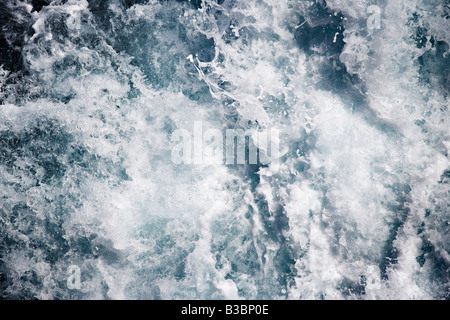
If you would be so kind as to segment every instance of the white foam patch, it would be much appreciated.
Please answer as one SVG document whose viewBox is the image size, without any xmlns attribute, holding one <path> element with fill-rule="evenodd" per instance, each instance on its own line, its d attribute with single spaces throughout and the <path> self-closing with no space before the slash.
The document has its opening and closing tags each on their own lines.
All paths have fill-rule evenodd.
<svg viewBox="0 0 450 320">
<path fill-rule="evenodd" d="M 395 1 L 388 1 L 382 12 L 383 21 L 382 28 L 373 33 L 373 40 L 370 41 L 358 34 L 358 27 L 348 25 L 345 34 L 346 46 L 341 58 L 351 72 L 359 74 L 367 86 L 370 105 L 385 119 L 396 125 L 403 137 L 397 147 L 393 146 L 389 151 L 398 150 L 397 154 L 391 158 L 397 163 L 395 173 L 405 172 L 399 177 L 413 188 L 409 194 L 411 213 L 396 244 L 400 249 L 400 260 L 390 274 L 389 293 L 385 292 L 389 297 L 398 296 L 404 298 L 430 298 L 428 291 L 415 258 L 419 253 L 420 242 L 412 225 L 419 222 L 427 205 L 427 191 L 438 181 L 440 176 L 449 165 L 448 160 L 445 156 L 446 151 L 439 146 L 439 142 L 433 145 L 428 142 L 430 136 L 439 137 L 444 144 L 447 139 L 446 118 L 440 107 L 447 104 L 446 100 L 440 95 L 429 90 L 432 88 L 420 85 L 417 58 L 430 48 L 417 48 L 410 38 L 415 31 L 413 25 L 408 28 L 408 20 L 414 12 L 426 12 L 421 9 L 424 4 L 413 2 L 403 3 Z M 431 123 L 424 132 L 417 124 L 418 119 Z M 424 23 L 437 21 L 424 13 Z M 431 32 L 442 38 L 442 32 L 433 27 Z M 368 48 L 372 51 L 372 55 L 367 55 Z"/>
<path fill-rule="evenodd" d="M 326 3 L 328 8 L 332 9 L 334 11 L 338 12 L 342 12 L 346 17 L 354 19 L 361 19 L 368 16 L 367 13 L 367 9 L 369 5 L 368 1 L 362 0 L 354 0 L 350 1 L 340 0 L 327 0 Z"/>
</svg>

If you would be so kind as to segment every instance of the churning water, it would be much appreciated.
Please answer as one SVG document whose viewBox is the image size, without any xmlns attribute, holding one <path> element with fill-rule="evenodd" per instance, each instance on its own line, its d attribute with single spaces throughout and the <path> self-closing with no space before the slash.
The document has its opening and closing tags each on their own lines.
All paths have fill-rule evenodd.
<svg viewBox="0 0 450 320">
<path fill-rule="evenodd" d="M 0 298 L 7 299 L 450 299 L 450 109 L 450 0 L 314 0 L 194 0 L 190 1 L 136 0 L 2 0 L 0 9 Z M 276 169 L 270 164 L 185 164 L 172 162 L 174 130 L 193 131 L 194 123 L 201 122 L 204 129 L 278 129 L 280 158 Z"/>
</svg>

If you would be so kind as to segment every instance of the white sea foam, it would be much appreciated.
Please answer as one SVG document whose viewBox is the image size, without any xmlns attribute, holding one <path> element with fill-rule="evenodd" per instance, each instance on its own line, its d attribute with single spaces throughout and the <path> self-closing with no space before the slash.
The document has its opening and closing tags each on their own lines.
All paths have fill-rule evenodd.
<svg viewBox="0 0 450 320">
<path fill-rule="evenodd" d="M 382 28 L 369 34 L 360 30 L 367 13 L 365 1 L 328 1 L 328 9 L 345 14 L 344 49 L 337 58 L 363 85 L 363 106 L 358 106 L 347 93 L 321 87 L 329 57 L 324 54 L 308 55 L 293 37 L 301 16 L 308 17 L 312 4 L 277 1 L 239 1 L 234 4 L 203 1 L 207 7 L 197 11 L 188 3 L 152 1 L 126 9 L 113 1 L 108 8 L 114 31 L 142 25 L 140 36 L 128 51 L 118 53 L 106 31 L 99 31 L 87 0 L 50 5 L 34 16 L 33 33 L 24 50 L 25 60 L 44 98 L 24 100 L 21 105 L 3 104 L 0 130 L 18 134 L 45 119 L 55 119 L 62 131 L 72 136 L 67 148 L 84 148 L 91 163 L 86 169 L 81 162 L 72 165 L 64 152 L 56 157 L 67 168 L 59 184 L 36 185 L 36 179 L 46 176 L 44 168 L 34 174 L 25 174 L 34 161 L 25 157 L 15 173 L 0 166 L 0 180 L 23 186 L 24 191 L 2 188 L 2 210 L 12 211 L 16 204 L 25 203 L 39 221 L 61 221 L 65 239 L 74 245 L 81 237 L 89 238 L 92 253 L 83 256 L 74 247 L 54 263 L 47 261 L 44 253 L 35 249 L 33 258 L 27 257 L 25 248 L 12 250 L 5 261 L 17 279 L 33 269 L 44 281 L 39 298 L 70 297 L 65 288 L 55 288 L 70 264 L 79 265 L 83 275 L 82 298 L 100 298 L 229 299 L 286 298 L 290 299 L 397 298 L 432 299 L 440 288 L 428 278 L 432 262 L 422 267 L 417 262 L 423 239 L 416 231 L 426 212 L 439 199 L 445 207 L 447 192 L 436 184 L 448 166 L 449 120 L 445 94 L 421 83 L 417 60 L 428 48 L 418 48 L 410 38 L 413 27 L 408 27 L 408 20 L 421 3 L 388 1 L 382 9 Z M 225 165 L 174 165 L 171 159 L 171 131 L 181 128 L 191 130 L 195 121 L 201 121 L 206 128 L 245 127 L 250 123 L 279 129 L 282 160 L 278 168 L 262 167 L 257 172 Z M 214 53 L 211 61 L 202 60 L 178 36 L 185 31 L 188 39 L 214 39 Z M 448 241 L 432 222 L 425 233 L 448 263 Z M 422 19 L 439 40 L 448 40 L 448 36 L 428 14 Z M 62 197 L 68 213 L 58 220 L 58 200 Z M 201 99 L 188 95 L 203 86 L 208 87 Z M 387 243 L 398 249 L 398 257 L 389 257 Z M 141 61 L 155 65 L 149 72 L 139 68 Z M 159 88 L 152 76 L 168 80 Z M 31 235 L 18 235 L 29 247 Z M 449 221 L 445 211 L 435 220 Z M 391 240 L 394 225 L 401 225 Z M 173 62 L 172 72 L 163 68 Z M 398 260 L 391 264 L 382 262 L 392 258 Z M 60 36 L 65 27 L 68 37 Z M 422 129 L 416 122 L 426 121 Z"/>
</svg>

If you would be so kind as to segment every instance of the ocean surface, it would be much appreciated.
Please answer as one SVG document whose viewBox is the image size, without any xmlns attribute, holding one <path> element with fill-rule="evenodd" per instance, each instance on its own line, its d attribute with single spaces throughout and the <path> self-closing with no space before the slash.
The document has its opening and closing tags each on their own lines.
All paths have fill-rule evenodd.
<svg viewBox="0 0 450 320">
<path fill-rule="evenodd" d="M 0 9 L 0 299 L 450 299 L 450 47 L 450 0 L 190 0 L 1 0 Z M 206 163 L 201 154 L 191 163 L 173 162 L 174 132 L 181 130 L 199 135 L 208 130 L 278 130 L 279 158 L 269 163 Z M 249 137 L 246 150 L 258 142 Z M 260 143 L 260 157 L 269 148 Z"/>
</svg>

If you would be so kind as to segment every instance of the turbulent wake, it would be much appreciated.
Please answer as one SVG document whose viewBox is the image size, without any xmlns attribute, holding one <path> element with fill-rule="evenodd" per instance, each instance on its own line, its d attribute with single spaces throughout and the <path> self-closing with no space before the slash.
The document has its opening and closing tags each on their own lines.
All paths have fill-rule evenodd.
<svg viewBox="0 0 450 320">
<path fill-rule="evenodd" d="M 450 47 L 450 0 L 315 0 L 4 0 L 0 4 L 0 299 L 450 299 Z M 257 132 L 240 141 L 220 136 L 220 132 Z M 224 161 L 204 161 L 223 154 L 203 143 L 205 139 L 231 157 Z M 276 128 L 277 137 L 260 134 Z M 259 147 L 254 159 L 249 155 Z"/>
</svg>

